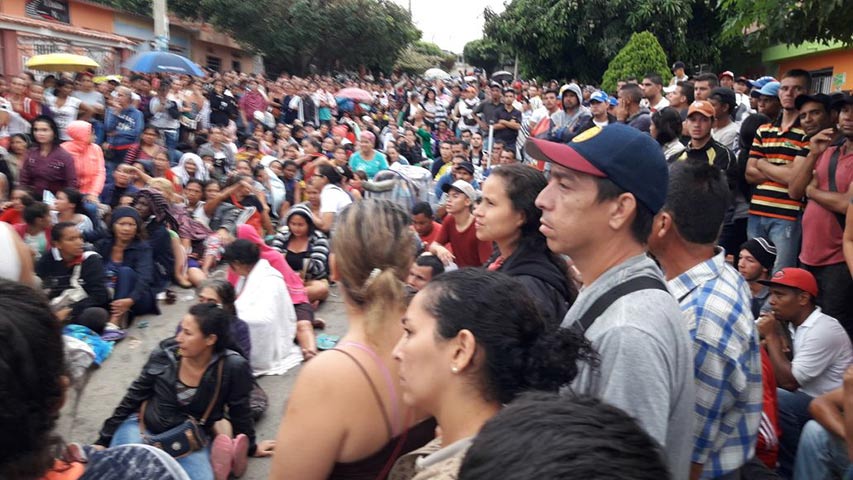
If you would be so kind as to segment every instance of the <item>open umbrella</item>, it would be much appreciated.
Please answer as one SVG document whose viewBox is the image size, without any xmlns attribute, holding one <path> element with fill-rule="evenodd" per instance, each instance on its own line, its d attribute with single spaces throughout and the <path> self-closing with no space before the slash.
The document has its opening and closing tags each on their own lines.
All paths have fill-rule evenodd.
<svg viewBox="0 0 853 480">
<path fill-rule="evenodd" d="M 445 80 L 450 78 L 449 74 L 443 70 L 439 68 L 432 68 L 425 71 L 424 76 L 425 80 L 434 80 L 438 79 Z"/>
<path fill-rule="evenodd" d="M 335 93 L 335 98 L 341 98 L 348 99 L 364 103 L 372 104 L 374 102 L 374 98 L 372 94 L 365 90 L 358 88 L 351 87 L 342 89 Z"/>
<path fill-rule="evenodd" d="M 84 71 L 90 69 L 96 69 L 100 67 L 98 63 L 92 59 L 85 56 L 66 53 L 52 53 L 33 56 L 26 63 L 26 68 L 33 70 L 56 72 Z"/>
<path fill-rule="evenodd" d="M 492 80 L 500 82 L 507 81 L 511 81 L 513 78 L 513 73 L 506 71 L 497 71 L 492 74 L 491 77 Z"/>
<path fill-rule="evenodd" d="M 162 73 L 183 74 L 202 77 L 206 75 L 200 67 L 190 60 L 182 56 L 170 52 L 154 51 L 136 53 L 124 63 L 124 67 L 131 71 L 143 73 Z"/>
</svg>

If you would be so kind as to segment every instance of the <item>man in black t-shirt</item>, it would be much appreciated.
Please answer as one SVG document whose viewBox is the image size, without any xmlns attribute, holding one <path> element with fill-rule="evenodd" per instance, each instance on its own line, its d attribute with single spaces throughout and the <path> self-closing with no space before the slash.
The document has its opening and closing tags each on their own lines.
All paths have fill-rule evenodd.
<svg viewBox="0 0 853 480">
<path fill-rule="evenodd" d="M 507 87 L 503 94 L 503 107 L 496 113 L 496 121 L 494 125 L 494 137 L 504 141 L 505 145 L 505 149 L 515 152 L 518 133 L 521 126 L 522 116 L 521 112 L 513 106 L 515 99 L 515 93 L 513 89 Z"/>
</svg>

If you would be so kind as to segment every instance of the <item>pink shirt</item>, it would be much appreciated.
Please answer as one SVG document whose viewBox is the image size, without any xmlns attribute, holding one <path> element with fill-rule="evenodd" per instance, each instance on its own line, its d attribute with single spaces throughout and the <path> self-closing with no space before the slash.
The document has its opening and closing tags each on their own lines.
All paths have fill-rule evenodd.
<svg viewBox="0 0 853 480">
<path fill-rule="evenodd" d="M 811 266 L 825 266 L 845 262 L 842 247 L 843 229 L 835 214 L 813 200 L 808 200 L 802 220 L 802 247 L 799 259 L 803 264 Z M 849 154 L 839 156 L 836 169 L 836 185 L 838 192 L 846 193 L 853 178 L 853 149 Z M 829 147 L 820 157 L 815 165 L 815 172 L 820 190 L 829 191 L 829 169 L 830 157 L 837 147 Z"/>
</svg>

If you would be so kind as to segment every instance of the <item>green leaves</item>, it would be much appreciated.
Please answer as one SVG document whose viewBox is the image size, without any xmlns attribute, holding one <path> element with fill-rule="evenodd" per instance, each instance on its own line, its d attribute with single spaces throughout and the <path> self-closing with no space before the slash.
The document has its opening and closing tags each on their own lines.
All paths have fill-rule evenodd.
<svg viewBox="0 0 853 480">
<path fill-rule="evenodd" d="M 479 39 L 467 43 L 464 47 L 463 52 L 463 56 L 466 62 L 475 67 L 479 67 L 483 69 L 487 72 L 494 72 L 500 65 L 504 55 L 499 45 L 495 42 L 489 39 Z"/>
<path fill-rule="evenodd" d="M 670 75 L 666 54 L 655 36 L 648 31 L 639 33 L 633 34 L 628 42 L 611 61 L 603 77 L 602 84 L 602 90 L 609 92 L 615 92 L 618 81 L 630 76 L 640 79 L 645 75 L 652 72 L 658 73 L 665 81 Z"/>
<path fill-rule="evenodd" d="M 853 44 L 853 9 L 846 0 L 766 0 L 758 2 L 750 0 L 721 0 L 721 8 L 725 13 L 724 34 L 726 38 L 740 38 L 748 31 L 751 44 L 760 47 L 781 43 L 791 45 L 806 42 L 829 42 L 838 41 L 849 45 Z"/>
</svg>

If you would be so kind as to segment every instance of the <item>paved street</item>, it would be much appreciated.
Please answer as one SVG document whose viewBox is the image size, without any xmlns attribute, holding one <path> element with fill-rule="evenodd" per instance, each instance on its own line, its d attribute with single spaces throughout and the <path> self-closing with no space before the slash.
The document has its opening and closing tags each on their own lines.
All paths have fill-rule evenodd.
<svg viewBox="0 0 853 480">
<path fill-rule="evenodd" d="M 173 305 L 161 305 L 162 316 L 148 316 L 138 319 L 128 333 L 128 337 L 117 345 L 114 351 L 101 368 L 93 371 L 88 382 L 79 394 L 71 393 L 61 415 L 59 432 L 65 440 L 71 442 L 90 443 L 96 440 L 98 431 L 102 423 L 119 403 L 127 388 L 137 376 L 153 348 L 163 339 L 173 335 L 180 320 L 194 300 L 189 298 L 194 292 L 178 289 L 178 302 Z M 269 409 L 256 426 L 258 440 L 274 439 L 289 393 L 300 369 L 296 368 L 281 376 L 264 376 L 258 381 L 268 394 L 270 401 Z M 337 289 L 333 287 L 331 296 L 320 308 L 317 316 L 327 321 L 326 333 L 342 335 L 346 328 L 343 303 L 337 293 Z M 270 459 L 250 459 L 248 472 L 241 478 L 251 480 L 267 479 L 270 467 Z"/>
</svg>

